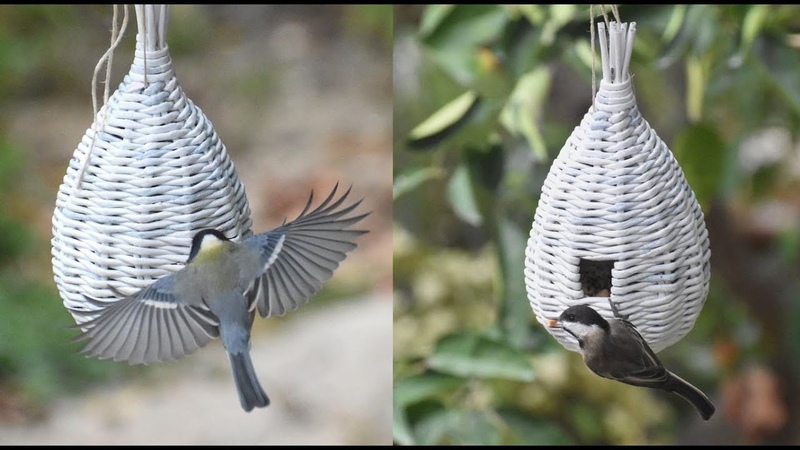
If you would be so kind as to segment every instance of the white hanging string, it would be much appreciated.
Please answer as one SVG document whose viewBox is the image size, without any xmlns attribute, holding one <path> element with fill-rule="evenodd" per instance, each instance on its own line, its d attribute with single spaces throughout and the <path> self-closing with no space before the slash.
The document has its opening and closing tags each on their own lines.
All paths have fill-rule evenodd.
<svg viewBox="0 0 800 450">
<path fill-rule="evenodd" d="M 93 115 L 93 119 L 98 116 L 97 93 L 98 75 L 104 63 L 106 64 L 106 74 L 104 82 L 104 92 L 103 97 L 106 108 L 100 123 L 93 121 L 93 134 L 91 142 L 76 179 L 76 189 L 80 190 L 83 176 L 88 166 L 98 133 L 104 129 L 108 115 L 108 109 L 107 104 L 110 94 L 110 81 L 112 68 L 113 56 L 115 50 L 124 37 L 124 33 L 127 27 L 129 17 L 127 5 L 122 5 L 124 11 L 122 25 L 118 27 L 118 5 L 113 5 L 113 11 L 111 41 L 109 49 L 102 55 L 95 68 L 93 73 L 91 93 L 92 95 Z"/>
</svg>

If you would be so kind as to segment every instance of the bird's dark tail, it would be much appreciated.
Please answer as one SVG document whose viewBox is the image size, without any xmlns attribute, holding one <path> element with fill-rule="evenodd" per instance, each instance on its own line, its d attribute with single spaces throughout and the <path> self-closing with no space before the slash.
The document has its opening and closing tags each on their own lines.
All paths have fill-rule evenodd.
<svg viewBox="0 0 800 450">
<path fill-rule="evenodd" d="M 703 392 L 673 373 L 670 372 L 670 379 L 667 386 L 665 386 L 666 390 L 673 392 L 680 396 L 692 404 L 704 420 L 708 420 L 715 412 L 715 407 Z"/>
<path fill-rule="evenodd" d="M 242 407 L 245 411 L 249 412 L 255 407 L 265 407 L 269 405 L 270 401 L 261 386 L 256 375 L 249 353 L 245 351 L 237 353 L 228 353 L 234 379 Z"/>
</svg>

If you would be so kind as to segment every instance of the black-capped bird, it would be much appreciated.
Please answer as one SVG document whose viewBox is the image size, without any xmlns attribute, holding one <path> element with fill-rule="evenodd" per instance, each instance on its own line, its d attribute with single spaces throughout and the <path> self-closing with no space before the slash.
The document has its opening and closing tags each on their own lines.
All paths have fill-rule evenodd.
<svg viewBox="0 0 800 450">
<path fill-rule="evenodd" d="M 352 215 L 361 201 L 344 205 L 350 190 L 334 201 L 338 183 L 329 196 L 312 211 L 313 191 L 304 209 L 296 219 L 264 233 L 253 235 L 240 243 L 232 242 L 216 229 L 204 229 L 194 235 L 186 265 L 178 271 L 163 277 L 132 295 L 114 301 L 86 300 L 98 310 L 71 310 L 89 319 L 74 327 L 84 330 L 74 340 L 86 340 L 81 352 L 89 356 L 138 364 L 178 359 L 204 346 L 213 338 L 220 337 L 228 355 L 242 408 L 249 412 L 255 407 L 266 407 L 270 401 L 259 383 L 249 354 L 251 329 L 256 309 L 262 317 L 285 314 L 308 302 L 331 276 L 348 252 L 356 248 L 355 238 L 368 231 L 349 229 L 369 214 Z"/>
<path fill-rule="evenodd" d="M 715 407 L 703 392 L 665 368 L 659 359 L 632 323 L 620 316 L 614 304 L 610 303 L 616 318 L 606 320 L 595 310 L 587 305 L 572 306 L 563 311 L 558 320 L 550 320 L 547 326 L 562 328 L 577 339 L 583 359 L 588 368 L 599 376 L 636 386 L 660 389 L 677 394 L 692 404 L 704 420 L 708 420 L 715 411 Z"/>
</svg>

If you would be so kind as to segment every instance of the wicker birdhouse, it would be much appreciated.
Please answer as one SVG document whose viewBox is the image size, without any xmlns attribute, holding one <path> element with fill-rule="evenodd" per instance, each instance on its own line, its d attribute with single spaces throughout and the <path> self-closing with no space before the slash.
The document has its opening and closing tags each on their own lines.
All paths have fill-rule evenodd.
<svg viewBox="0 0 800 450">
<path fill-rule="evenodd" d="M 569 305 L 588 304 L 606 318 L 613 317 L 609 303 L 609 296 L 623 316 L 627 316 L 656 352 L 675 343 L 690 331 L 706 299 L 710 275 L 709 244 L 703 214 L 693 192 L 672 153 L 642 116 L 637 106 L 628 69 L 636 26 L 611 22 L 606 38 L 605 24 L 598 24 L 603 75 L 593 105 L 572 133 L 554 161 L 544 183 L 526 249 L 525 268 L 527 295 L 538 321 L 544 326 L 548 319 L 556 319 Z M 578 351 L 577 341 L 561 329 L 545 327 L 566 349 Z"/>
<path fill-rule="evenodd" d="M 168 47 L 165 41 L 168 5 L 136 5 L 138 27 L 135 55 L 129 72 L 99 112 L 75 150 L 58 193 L 53 217 L 52 258 L 54 277 L 64 304 L 68 309 L 95 310 L 86 300 L 86 296 L 106 301 L 118 299 L 112 288 L 127 294 L 149 285 L 153 281 L 182 267 L 186 260 L 193 233 L 202 228 L 217 228 L 235 241 L 250 234 L 251 220 L 245 192 L 224 146 L 207 117 L 186 95 L 177 80 Z M 75 321 L 85 321 L 86 317 L 74 315 Z"/>
</svg>

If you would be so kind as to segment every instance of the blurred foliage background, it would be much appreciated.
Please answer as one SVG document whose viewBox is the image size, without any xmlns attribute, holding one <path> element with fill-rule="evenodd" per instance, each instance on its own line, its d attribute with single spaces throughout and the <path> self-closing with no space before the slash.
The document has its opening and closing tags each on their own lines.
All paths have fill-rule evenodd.
<svg viewBox="0 0 800 450">
<path fill-rule="evenodd" d="M 371 230 L 312 304 L 294 314 L 257 323 L 261 332 L 273 332 L 306 312 L 355 298 L 375 299 L 385 313 L 384 339 L 372 339 L 375 346 L 390 342 L 391 228 L 391 84 L 392 8 L 388 5 L 348 5 L 312 6 L 174 5 L 170 10 L 167 39 L 178 79 L 185 92 L 209 117 L 229 151 L 248 192 L 255 232 L 279 225 L 283 217 L 294 217 L 314 189 L 315 201 L 338 181 L 353 188 L 353 196 L 364 199 L 363 208 L 373 212 L 363 225 Z M 146 367 L 85 358 L 77 352 L 81 345 L 69 341 L 78 331 L 66 329 L 75 322 L 65 309 L 53 282 L 50 249 L 51 221 L 57 190 L 76 145 L 92 122 L 91 81 L 94 67 L 109 45 L 112 5 L 0 5 L 0 426 L 26 424 L 44 418 L 58 396 L 80 396 L 93 387 L 124 385 L 134 379 L 149 387 L 175 366 L 170 363 Z M 121 45 L 116 51 L 110 83 L 112 93 L 129 69 L 135 43 L 136 21 L 133 8 L 129 6 L 130 21 Z M 339 434 L 353 441 L 389 441 L 377 425 L 375 430 L 345 430 Z M 349 379 L 366 393 L 383 381 L 387 399 L 391 387 L 387 376 L 372 383 Z M 241 414 L 233 390 L 224 392 L 234 414 Z M 298 397 L 292 407 L 293 420 L 307 407 Z M 198 439 L 182 429 L 174 432 L 170 439 Z M 363 411 L 374 424 L 390 416 Z M 270 409 L 275 425 L 283 407 L 276 404 Z M 336 401 L 334 389 L 327 389 L 328 404 Z M 305 439 L 318 439 L 323 433 L 305 433 Z M 292 429 L 274 439 L 289 440 Z M 129 399 L 125 406 L 136 410 L 138 403 Z M 112 424 L 118 435 L 124 434 L 118 423 Z M 388 400 L 377 407 L 389 411 Z M 274 383 L 271 397 L 280 395 Z M 336 373 L 336 364 L 329 364 L 330 373 Z M 236 429 L 223 422 L 232 435 Z M 240 443 L 250 438 L 238 435 Z M 368 370 L 363 377 L 375 378 Z M 103 84 L 99 83 L 101 105 Z"/>
<path fill-rule="evenodd" d="M 638 23 L 631 68 L 638 105 L 647 121 L 673 151 L 704 209 L 713 256 L 710 294 L 695 327 L 685 338 L 659 355 L 666 366 L 706 392 L 718 409 L 708 423 L 679 397 L 603 379 L 589 372 L 577 353 L 567 352 L 536 323 L 526 297 L 523 273 L 524 250 L 544 176 L 566 139 L 592 103 L 589 5 L 419 5 L 395 7 L 394 72 L 394 442 L 400 444 L 775 444 L 800 443 L 800 257 L 800 7 L 793 5 L 711 5 L 619 6 L 621 21 Z"/>
</svg>

